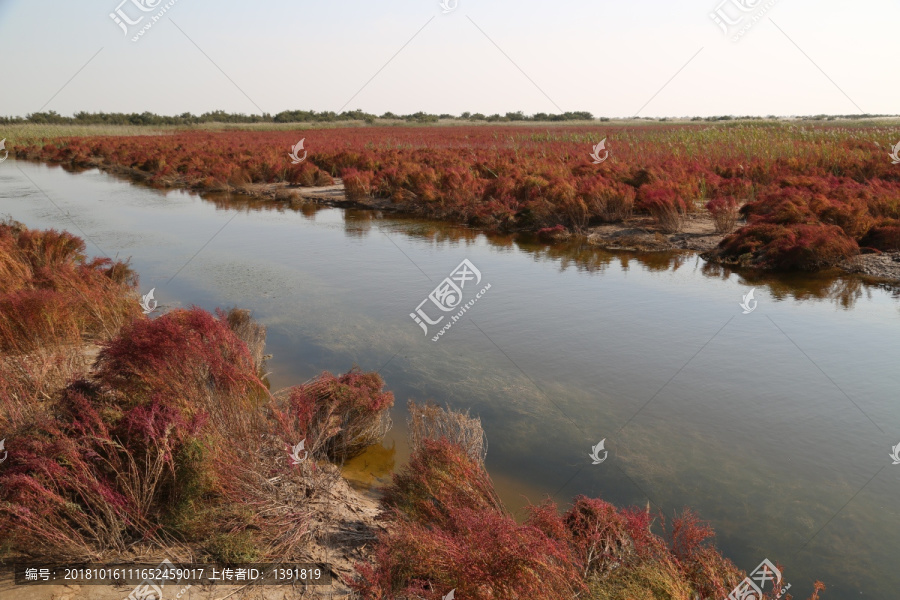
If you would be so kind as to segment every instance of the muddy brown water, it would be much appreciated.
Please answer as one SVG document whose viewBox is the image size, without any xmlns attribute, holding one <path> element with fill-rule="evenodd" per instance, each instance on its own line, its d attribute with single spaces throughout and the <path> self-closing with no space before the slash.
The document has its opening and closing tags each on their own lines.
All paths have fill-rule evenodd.
<svg viewBox="0 0 900 600">
<path fill-rule="evenodd" d="M 65 229 L 88 239 L 88 253 L 130 259 L 140 275 L 142 294 L 152 289 L 162 307 L 246 307 L 267 326 L 272 388 L 300 383 L 324 370 L 342 373 L 354 365 L 380 372 L 395 395 L 394 427 L 383 444 L 347 465 L 347 474 L 359 486 L 378 486 L 409 458 L 405 439 L 406 399 L 431 400 L 480 415 L 488 438 L 487 466 L 506 504 L 521 517 L 523 505 L 551 497 L 564 504 L 577 494 L 598 495 L 617 504 L 653 505 L 669 515 L 687 505 L 713 524 L 721 550 L 746 571 L 768 558 L 783 565 L 794 597 L 805 598 L 814 578 L 830 586 L 825 598 L 892 598 L 900 586 L 900 465 L 892 465 L 891 449 L 900 443 L 900 300 L 897 293 L 854 277 L 757 275 L 718 268 L 693 255 L 610 253 L 577 243 L 549 246 L 527 237 L 488 235 L 451 225 L 355 210 L 299 208 L 223 195 L 207 197 L 148 189 L 93 170 L 76 174 L 57 168 L 11 160 L 0 165 L 0 211 L 32 227 Z M 426 333 L 410 316 L 419 306 L 431 320 L 458 315 L 460 308 L 444 313 L 427 296 L 466 258 L 482 275 L 461 289 L 466 310 L 435 343 L 436 325 Z M 738 304 L 752 288 L 757 306 L 747 315 Z M 594 464 L 588 453 L 603 439 L 602 463 Z M 491 288 L 472 304 L 472 296 L 488 284 Z"/>
</svg>

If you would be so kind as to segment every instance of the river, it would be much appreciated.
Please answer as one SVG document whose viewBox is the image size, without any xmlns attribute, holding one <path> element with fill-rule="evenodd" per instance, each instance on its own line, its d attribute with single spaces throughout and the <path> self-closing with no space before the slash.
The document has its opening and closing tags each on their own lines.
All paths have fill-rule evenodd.
<svg viewBox="0 0 900 600">
<path fill-rule="evenodd" d="M 695 255 L 610 253 L 576 243 L 551 246 L 526 236 L 490 235 L 452 225 L 369 212 L 307 206 L 302 209 L 226 195 L 200 196 L 139 186 L 95 170 L 75 174 L 56 167 L 10 160 L 0 165 L 0 212 L 32 227 L 64 229 L 87 239 L 87 253 L 129 259 L 140 275 L 142 294 L 153 288 L 161 307 L 246 307 L 267 327 L 272 389 L 300 383 L 325 370 L 342 373 L 354 365 L 381 373 L 396 398 L 393 428 L 385 442 L 346 466 L 357 485 L 378 485 L 409 458 L 405 440 L 406 400 L 431 400 L 480 415 L 488 440 L 487 466 L 506 504 L 520 516 L 526 499 L 537 504 L 549 495 L 564 504 L 577 494 L 598 495 L 617 504 L 651 504 L 668 515 L 689 505 L 714 526 L 722 552 L 748 572 L 765 558 L 782 564 L 795 597 L 805 599 L 815 578 L 829 585 L 823 599 L 896 597 L 900 574 L 893 562 L 900 547 L 900 468 L 888 456 L 900 440 L 900 300 L 897 293 L 850 276 L 744 274 L 710 265 Z M 425 334 L 409 315 L 466 258 L 481 274 L 461 290 L 471 307 L 435 342 L 436 325 Z M 739 304 L 752 288 L 757 305 L 746 315 Z M 604 439 L 599 465 L 588 454 Z M 440 312 L 428 301 L 422 310 L 434 320 Z M 489 284 L 490 288 L 473 304 L 469 298 Z"/>
</svg>

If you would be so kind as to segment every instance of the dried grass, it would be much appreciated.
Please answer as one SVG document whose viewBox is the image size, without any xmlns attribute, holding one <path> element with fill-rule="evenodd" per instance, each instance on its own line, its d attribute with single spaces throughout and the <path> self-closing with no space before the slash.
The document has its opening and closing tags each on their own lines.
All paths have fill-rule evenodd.
<svg viewBox="0 0 900 600">
<path fill-rule="evenodd" d="M 408 432 L 411 450 L 415 452 L 420 451 L 424 439 L 436 440 L 443 439 L 461 447 L 471 459 L 483 465 L 487 452 L 487 439 L 481 424 L 480 418 L 470 416 L 468 411 L 462 412 L 449 408 L 444 409 L 432 403 L 417 404 L 409 399 L 408 408 L 410 415 L 408 422 Z"/>
<path fill-rule="evenodd" d="M 230 328 L 246 345 L 253 361 L 259 373 L 264 373 L 266 356 L 264 353 L 266 337 L 266 328 L 251 318 L 251 310 L 232 308 L 226 313 L 226 320 Z"/>
</svg>

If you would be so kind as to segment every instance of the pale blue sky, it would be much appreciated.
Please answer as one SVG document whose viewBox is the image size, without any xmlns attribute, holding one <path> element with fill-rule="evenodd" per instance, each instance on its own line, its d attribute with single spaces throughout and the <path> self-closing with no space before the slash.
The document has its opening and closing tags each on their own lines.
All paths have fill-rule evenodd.
<svg viewBox="0 0 900 600">
<path fill-rule="evenodd" d="M 900 4 L 894 0 L 778 0 L 739 42 L 729 41 L 709 16 L 721 0 L 646 1 L 504 0 L 458 0 L 457 9 L 443 15 L 438 0 L 321 1 L 297 0 L 230 1 L 178 0 L 163 19 L 134 44 L 109 17 L 121 0 L 0 0 L 0 115 L 21 115 L 38 110 L 152 112 L 171 114 L 217 110 L 247 113 L 293 109 L 335 110 L 360 108 L 368 112 L 494 113 L 521 110 L 527 113 L 584 110 L 609 117 L 640 116 L 777 115 L 900 113 L 898 34 Z M 764 5 L 763 0 L 729 0 L 723 10 L 733 18 L 742 14 L 731 2 Z M 122 10 L 136 19 L 141 13 L 128 0 Z M 353 97 L 383 66 L 383 70 L 357 95 Z"/>
</svg>

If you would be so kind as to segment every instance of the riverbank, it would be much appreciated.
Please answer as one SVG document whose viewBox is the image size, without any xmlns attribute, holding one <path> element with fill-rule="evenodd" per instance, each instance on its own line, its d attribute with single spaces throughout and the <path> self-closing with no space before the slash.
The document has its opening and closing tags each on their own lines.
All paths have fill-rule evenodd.
<svg viewBox="0 0 900 600">
<path fill-rule="evenodd" d="M 543 129 L 536 126 L 506 127 L 372 127 L 294 131 L 178 131 L 167 135 L 60 138 L 12 147 L 16 158 L 62 164 L 73 169 L 98 168 L 120 173 L 161 188 L 184 188 L 200 192 L 233 191 L 348 207 L 363 207 L 462 224 L 477 230 L 502 233 L 578 233 L 599 246 L 655 250 L 691 250 L 705 252 L 709 260 L 766 271 L 823 271 L 833 269 L 862 253 L 900 252 L 900 211 L 893 199 L 900 188 L 897 172 L 883 148 L 900 130 L 891 126 L 859 127 L 781 123 L 677 124 L 646 127 L 602 123 Z M 332 186 L 343 180 L 344 196 L 334 189 L 297 192 L 293 187 L 320 188 Z M 727 236 L 707 234 L 710 216 Z M 887 272 L 883 265 L 868 274 Z"/>
<path fill-rule="evenodd" d="M 288 586 L 240 585 L 192 586 L 177 600 L 208 600 L 228 598 L 234 600 L 283 600 L 287 598 L 329 598 L 349 596 L 352 592 L 348 585 L 356 575 L 356 566 L 372 560 L 372 547 L 379 533 L 385 532 L 384 524 L 377 519 L 381 511 L 378 498 L 371 493 L 356 489 L 337 473 L 333 473 L 331 486 L 314 504 L 315 510 L 310 525 L 312 536 L 306 549 L 305 562 L 330 565 L 332 584 L 327 586 Z M 65 585 L 16 586 L 11 573 L 4 573 L 0 578 L 0 600 L 123 600 L 133 589 L 128 587 L 93 585 L 89 586 Z M 190 563 L 195 555 L 179 545 L 167 549 L 153 548 L 143 554 L 111 557 L 104 562 L 146 564 L 158 564 L 165 561 Z"/>
<path fill-rule="evenodd" d="M 369 558 L 365 549 L 383 529 L 377 524 L 378 499 L 351 488 L 338 466 L 382 439 L 389 427 L 393 397 L 377 374 L 353 370 L 338 376 L 325 372 L 304 383 L 272 393 L 266 379 L 265 329 L 244 310 L 175 309 L 150 318 L 140 310 L 137 275 L 126 262 L 87 258 L 84 241 L 66 232 L 32 229 L 8 219 L 0 223 L 0 270 L 5 274 L 0 299 L 0 438 L 4 442 L 0 466 L 0 564 L 30 563 L 197 562 L 220 564 L 279 562 L 328 564 L 334 582 L 328 593 L 347 593 L 357 565 Z M 43 588 L 27 589 L 33 597 L 51 597 L 57 592 L 84 598 L 84 591 Z M 0 596 L 21 598 L 23 589 L 0 586 Z"/>
<path fill-rule="evenodd" d="M 717 231 L 714 218 L 708 213 L 686 214 L 679 232 L 664 232 L 649 216 L 632 216 L 618 223 L 608 223 L 587 228 L 583 233 L 573 234 L 567 230 L 541 236 L 544 241 L 561 242 L 580 236 L 590 245 L 602 249 L 641 252 L 661 252 L 684 251 L 699 253 L 704 259 L 721 264 L 734 264 L 715 253 L 726 235 Z M 296 209 L 307 203 L 330 207 L 362 209 L 417 216 L 424 216 L 416 204 L 409 202 L 394 202 L 389 199 L 371 197 L 355 199 L 348 198 L 342 180 L 336 177 L 334 185 L 315 187 L 300 187 L 282 183 L 270 184 L 250 184 L 232 188 L 227 191 L 284 203 Z M 900 252 L 870 252 L 858 255 L 836 265 L 838 269 L 848 274 L 864 275 L 877 281 L 900 285 Z M 142 173 L 112 168 L 112 172 L 132 176 L 139 180 L 146 179 Z"/>
<path fill-rule="evenodd" d="M 561 242 L 580 236 L 591 246 L 613 251 L 654 252 L 684 251 L 698 253 L 706 260 L 727 265 L 736 263 L 723 257 L 715 251 L 727 235 L 717 231 L 714 218 L 708 212 L 684 214 L 682 226 L 678 232 L 664 232 L 651 216 L 631 216 L 618 223 L 608 223 L 586 228 L 582 233 L 574 234 L 565 229 L 540 236 L 544 241 Z M 213 191 L 239 194 L 284 204 L 296 209 L 309 204 L 327 207 L 368 210 L 422 217 L 427 216 L 418 203 L 372 196 L 349 198 L 341 178 L 334 178 L 334 184 L 321 186 L 297 186 L 285 182 L 273 183 L 248 183 L 237 185 L 223 185 Z M 869 250 L 868 254 L 861 254 L 845 260 L 836 266 L 841 272 L 866 276 L 878 282 L 900 285 L 900 252 L 881 252 Z M 146 183 L 151 179 L 151 174 L 141 170 L 108 163 L 98 160 L 91 167 L 137 182 Z M 181 178 L 174 177 L 164 180 L 162 188 L 191 189 L 190 183 Z"/>
</svg>

